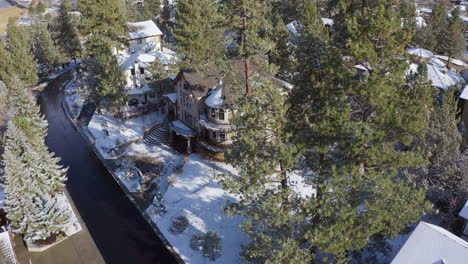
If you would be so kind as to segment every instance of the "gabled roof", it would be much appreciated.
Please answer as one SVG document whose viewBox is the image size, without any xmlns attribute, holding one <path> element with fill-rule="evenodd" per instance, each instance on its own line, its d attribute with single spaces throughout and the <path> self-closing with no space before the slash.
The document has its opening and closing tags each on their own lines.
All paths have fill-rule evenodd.
<svg viewBox="0 0 468 264">
<path fill-rule="evenodd" d="M 412 55 L 415 55 L 421 58 L 433 58 L 434 56 L 434 54 L 428 50 L 421 48 L 412 48 L 407 51 L 407 52 Z"/>
<path fill-rule="evenodd" d="M 153 36 L 164 35 L 161 31 L 157 26 L 152 20 L 148 20 L 148 21 L 135 22 L 131 22 L 127 23 L 129 30 L 129 39 L 136 39 L 149 37 Z"/>
<path fill-rule="evenodd" d="M 468 242 L 467 242 L 448 231 L 440 227 L 421 221 L 391 263 L 394 264 L 432 264 L 436 263 L 457 264 L 464 264 L 468 262 Z"/>
</svg>

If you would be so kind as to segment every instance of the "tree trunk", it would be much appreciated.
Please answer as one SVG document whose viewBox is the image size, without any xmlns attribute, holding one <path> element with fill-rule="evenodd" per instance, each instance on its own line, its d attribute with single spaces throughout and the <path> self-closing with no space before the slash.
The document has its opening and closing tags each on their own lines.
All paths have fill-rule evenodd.
<svg viewBox="0 0 468 264">
<path fill-rule="evenodd" d="M 450 68 L 451 57 L 453 56 L 449 55 L 448 57 L 447 66 L 448 70 L 452 70 Z"/>
<path fill-rule="evenodd" d="M 248 51 L 247 50 L 247 36 L 246 32 L 247 26 L 247 16 L 246 12 L 245 3 L 243 3 L 242 14 L 242 30 L 241 28 L 243 39 L 242 38 L 243 44 L 243 54 L 245 66 L 245 78 L 246 96 L 249 97 L 252 95 L 252 89 L 250 83 L 250 55 Z"/>
</svg>

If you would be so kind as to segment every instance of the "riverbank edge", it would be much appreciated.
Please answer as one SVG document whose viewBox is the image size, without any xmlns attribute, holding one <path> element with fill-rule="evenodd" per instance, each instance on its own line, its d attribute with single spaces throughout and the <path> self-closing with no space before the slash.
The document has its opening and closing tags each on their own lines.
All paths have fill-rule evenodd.
<svg viewBox="0 0 468 264">
<path fill-rule="evenodd" d="M 84 131 L 83 132 L 82 126 L 78 126 L 71 110 L 65 102 L 65 100 L 62 100 L 62 107 L 66 116 L 68 118 L 88 144 L 104 166 L 109 172 L 117 183 L 121 188 L 132 203 L 151 227 L 160 240 L 174 257 L 179 264 L 186 264 L 172 245 L 168 241 L 159 229 L 157 225 L 152 221 L 151 217 L 146 214 L 146 209 L 140 207 L 133 197 L 119 177 L 115 173 L 109 166 L 104 158 L 96 148 L 94 144 Z M 66 86 L 62 87 L 65 91 L 67 86 L 73 81 L 69 81 Z"/>
</svg>

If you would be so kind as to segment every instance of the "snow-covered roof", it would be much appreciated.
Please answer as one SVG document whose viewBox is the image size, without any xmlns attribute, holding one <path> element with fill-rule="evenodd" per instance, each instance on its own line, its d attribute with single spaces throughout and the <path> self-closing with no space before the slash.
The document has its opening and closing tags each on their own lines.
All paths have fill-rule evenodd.
<svg viewBox="0 0 468 264">
<path fill-rule="evenodd" d="M 465 87 L 461 94 L 460 93 L 460 98 L 466 100 L 468 100 L 468 86 L 465 86 Z"/>
<path fill-rule="evenodd" d="M 412 48 L 408 50 L 408 53 L 412 55 L 415 55 L 422 58 L 430 58 L 434 57 L 434 54 L 428 50 L 421 48 Z"/>
<path fill-rule="evenodd" d="M 416 26 L 420 28 L 428 26 L 427 25 L 426 20 L 422 17 L 418 17 L 414 18 L 416 19 Z"/>
<path fill-rule="evenodd" d="M 432 86 L 440 89 L 447 90 L 451 86 L 455 85 L 464 81 L 464 78 L 453 72 L 444 67 L 441 67 L 435 63 L 431 64 L 427 64 L 427 78 L 432 82 Z M 418 64 L 412 63 L 407 72 L 407 74 L 414 73 L 418 73 Z"/>
<path fill-rule="evenodd" d="M 163 97 L 167 97 L 172 103 L 176 103 L 177 101 L 177 93 L 169 93 L 171 94 L 167 94 L 163 95 Z"/>
<path fill-rule="evenodd" d="M 459 216 L 467 220 L 468 220 L 468 199 L 467 201 L 462 209 L 459 214 Z M 466 86 L 465 89 L 466 91 Z"/>
<path fill-rule="evenodd" d="M 421 221 L 416 228 L 410 237 L 396 256 L 391 263 L 394 264 L 429 264 L 440 263 L 453 264 L 462 264 L 467 263 L 468 257 L 468 243 L 459 237 L 440 227 Z"/>
<path fill-rule="evenodd" d="M 219 89 L 214 90 L 209 93 L 208 96 L 205 101 L 205 104 L 209 107 L 218 109 L 223 108 L 223 103 L 224 101 L 222 96 L 223 94 L 222 92 L 223 88 L 219 88 Z"/>
<path fill-rule="evenodd" d="M 451 71 L 447 69 L 446 68 L 442 69 L 436 66 L 429 64 L 428 63 L 427 68 L 428 79 L 432 81 L 432 86 L 445 90 L 447 90 L 449 86 L 455 85 L 460 82 L 463 82 L 464 80 L 462 77 Z"/>
<path fill-rule="evenodd" d="M 422 8 L 418 10 L 423 13 L 429 13 L 430 14 L 434 11 L 430 8 Z"/>
<path fill-rule="evenodd" d="M 300 24 L 298 20 L 295 20 L 291 22 L 286 25 L 286 28 L 295 36 L 299 36 L 300 34 L 299 30 Z"/>
<path fill-rule="evenodd" d="M 446 64 L 439 59 L 437 58 L 431 58 L 430 63 L 435 66 L 443 69 L 444 68 L 446 67 Z"/>
<path fill-rule="evenodd" d="M 186 136 L 192 136 L 196 135 L 196 132 L 194 131 L 188 126 L 179 120 L 174 120 L 176 121 L 171 122 L 171 128 L 178 134 Z"/>
<path fill-rule="evenodd" d="M 141 95 L 146 93 L 154 91 L 152 89 L 147 86 L 149 85 L 145 85 L 141 88 L 137 88 L 126 90 L 127 95 Z"/>
<path fill-rule="evenodd" d="M 155 56 L 154 56 L 150 54 L 145 53 L 138 55 L 137 60 L 138 62 L 145 63 L 152 63 L 156 60 Z"/>
<path fill-rule="evenodd" d="M 466 63 L 462 61 L 457 59 L 451 58 L 450 60 L 450 64 L 451 63 L 458 66 L 464 67 L 468 67 L 468 63 L 467 65 Z M 449 59 L 448 56 L 438 55 L 435 56 L 440 59 L 448 62 Z"/>
<path fill-rule="evenodd" d="M 136 39 L 143 38 L 160 35 L 164 35 L 161 31 L 157 26 L 152 20 L 148 20 L 148 21 L 135 22 L 131 22 L 127 23 L 130 32 L 129 33 L 129 39 Z"/>
<path fill-rule="evenodd" d="M 333 26 L 334 23 L 333 19 L 327 18 L 321 18 L 324 25 L 329 26 Z"/>
</svg>

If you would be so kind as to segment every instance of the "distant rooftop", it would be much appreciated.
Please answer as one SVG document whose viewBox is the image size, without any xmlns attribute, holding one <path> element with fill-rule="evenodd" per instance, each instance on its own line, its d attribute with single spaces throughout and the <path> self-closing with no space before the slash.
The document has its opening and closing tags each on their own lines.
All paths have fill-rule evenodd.
<svg viewBox="0 0 468 264">
<path fill-rule="evenodd" d="M 153 36 L 164 35 L 161 31 L 157 26 L 152 20 L 148 20 L 148 21 L 135 22 L 131 22 L 127 23 L 127 24 L 129 28 L 129 39 L 136 39 L 149 37 Z"/>
<path fill-rule="evenodd" d="M 421 221 L 404 245 L 390 264 L 433 264 L 437 263 L 454 264 L 464 264 L 468 262 L 468 243 L 459 237 L 444 229 L 438 226 Z"/>
</svg>

